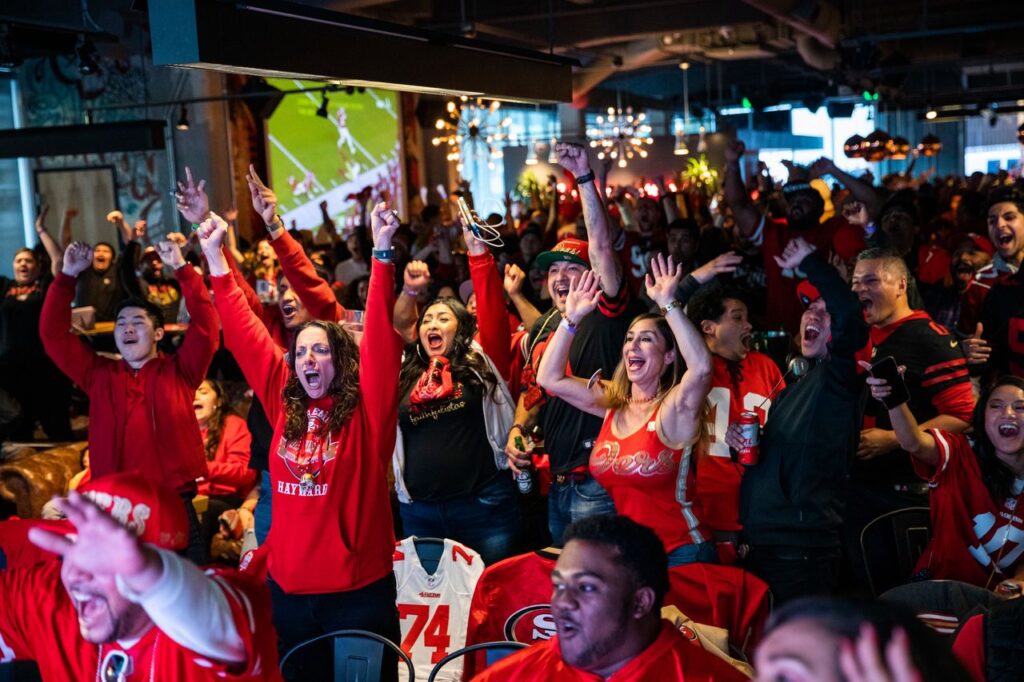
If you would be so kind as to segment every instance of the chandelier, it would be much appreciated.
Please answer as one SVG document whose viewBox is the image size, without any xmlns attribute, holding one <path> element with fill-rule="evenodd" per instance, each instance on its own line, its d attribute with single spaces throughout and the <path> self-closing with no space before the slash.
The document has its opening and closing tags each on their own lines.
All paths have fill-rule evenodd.
<svg viewBox="0 0 1024 682">
<path fill-rule="evenodd" d="M 627 162 L 635 157 L 646 158 L 648 152 L 643 146 L 653 144 L 652 129 L 646 121 L 646 115 L 642 112 L 634 115 L 631 107 L 623 108 L 608 107 L 607 116 L 599 115 L 596 119 L 596 125 L 586 130 L 591 147 L 599 150 L 597 154 L 598 159 L 602 160 L 607 157 L 617 162 L 618 167 L 626 168 Z"/>
<path fill-rule="evenodd" d="M 471 100 L 463 95 L 458 104 L 454 101 L 447 102 L 448 121 L 440 117 L 434 125 L 439 134 L 431 140 L 434 147 L 446 145 L 448 149 L 447 160 L 456 163 L 457 172 L 463 171 L 463 161 L 483 158 L 487 158 L 489 170 L 495 168 L 495 160 L 503 157 L 502 144 L 510 139 L 509 129 L 511 124 L 511 117 L 500 118 L 500 101 L 494 100 L 488 104 L 481 97 Z"/>
</svg>

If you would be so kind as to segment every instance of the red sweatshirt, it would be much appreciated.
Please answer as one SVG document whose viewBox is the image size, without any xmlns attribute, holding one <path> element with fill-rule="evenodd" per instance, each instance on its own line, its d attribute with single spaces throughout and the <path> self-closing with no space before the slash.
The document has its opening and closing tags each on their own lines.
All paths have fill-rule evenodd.
<svg viewBox="0 0 1024 682">
<path fill-rule="evenodd" d="M 394 266 L 373 261 L 364 332 L 360 348 L 360 399 L 354 412 L 342 429 L 323 438 L 309 432 L 301 443 L 284 439 L 285 406 L 280 395 L 290 373 L 284 354 L 246 303 L 232 276 L 211 277 L 218 309 L 224 324 L 225 343 L 238 362 L 275 428 L 271 443 L 270 466 L 274 510 L 271 531 L 265 543 L 270 575 L 287 593 L 308 594 L 355 590 L 391 574 L 395 541 L 386 475 L 397 433 L 397 389 L 402 343 L 392 325 Z M 316 423 L 330 408 L 330 399 L 310 401 L 307 420 Z M 315 471 L 304 470 L 301 453 L 318 452 L 320 463 Z M 304 474 L 311 476 L 309 488 L 303 486 Z"/>
<path fill-rule="evenodd" d="M 502 282 L 493 256 L 489 251 L 479 256 L 469 255 L 470 275 L 477 298 L 477 317 L 479 341 L 485 352 L 495 365 L 507 383 L 509 380 L 512 361 L 510 343 L 511 335 Z"/>
<path fill-rule="evenodd" d="M 333 290 L 318 274 L 302 247 L 288 232 L 284 231 L 281 236 L 269 242 L 276 253 L 284 275 L 313 319 L 337 322 L 343 318 L 346 309 L 339 304 Z"/>
<path fill-rule="evenodd" d="M 249 468 L 252 437 L 244 419 L 236 415 L 230 414 L 226 416 L 217 449 L 213 460 L 207 462 L 208 474 L 200 483 L 198 493 L 205 495 L 229 495 L 245 498 L 255 483 L 256 471 Z M 208 433 L 203 430 L 204 441 Z"/>
<path fill-rule="evenodd" d="M 160 354 L 137 371 L 122 360 L 114 360 L 98 355 L 81 339 L 71 333 L 71 303 L 75 295 L 76 279 L 60 273 L 49 287 L 40 320 L 40 333 L 47 353 L 59 368 L 86 392 L 90 399 L 89 453 L 91 474 L 96 478 L 115 472 L 136 471 L 159 479 L 180 490 L 193 485 L 195 480 L 206 475 L 206 463 L 201 435 L 193 407 L 195 391 L 203 380 L 218 345 L 219 324 L 202 277 L 188 264 L 175 272 L 191 317 L 189 328 L 178 351 L 172 355 Z M 130 396 L 140 390 L 149 419 L 148 447 L 138 448 L 136 443 L 125 438 Z"/>
</svg>

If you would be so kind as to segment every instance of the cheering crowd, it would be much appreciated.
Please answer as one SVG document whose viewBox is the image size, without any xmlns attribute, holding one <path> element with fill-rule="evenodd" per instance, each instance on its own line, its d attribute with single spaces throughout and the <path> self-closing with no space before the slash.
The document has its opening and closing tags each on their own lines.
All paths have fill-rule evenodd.
<svg viewBox="0 0 1024 682">
<path fill-rule="evenodd" d="M 240 238 L 234 208 L 218 215 L 189 170 L 178 185 L 177 208 L 189 230 L 151 243 L 146 225 L 110 213 L 123 244 L 68 242 L 70 213 L 57 240 L 38 219 L 40 247 L 16 253 L 12 278 L 0 277 L 0 388 L 3 440 L 71 440 L 70 406 L 88 404 L 88 469 L 78 488 L 54 503 L 59 521 L 0 521 L 0 661 L 35 659 L 46 680 L 279 679 L 278 659 L 303 641 L 334 630 L 359 629 L 401 641 L 393 561 L 397 536 L 450 538 L 476 551 L 487 567 L 546 546 L 557 554 L 550 595 L 556 635 L 480 672 L 479 679 L 894 680 L 1023 679 L 1024 655 L 1024 527 L 1018 508 L 1024 488 L 1024 186 L 1004 174 L 964 178 L 854 177 L 824 158 L 777 183 L 763 171 L 744 180 L 740 141 L 728 146 L 721 197 L 659 181 L 643 190 L 606 185 L 607 166 L 592 166 L 584 147 L 561 142 L 555 150 L 566 176 L 507 206 L 504 215 L 458 217 L 460 200 L 473 207 L 468 184 L 433 204 L 416 197 L 410 223 L 402 223 L 384 196 L 359 195 L 360 227 L 339 231 L 325 202 L 322 225 L 286 230 L 273 191 L 250 166 L 251 205 L 267 230 L 254 244 Z M 743 569 L 770 590 L 774 612 L 736 668 L 693 644 L 661 616 L 672 570 L 695 564 Z M 952 587 L 964 587 L 955 639 L 931 631 L 893 596 L 928 587 L 928 599 L 946 599 Z M 113 347 L 73 329 L 72 309 L 87 306 L 113 327 Z M 329 650 L 284 667 L 285 679 L 329 679 Z M 928 545 L 908 558 L 899 518 L 930 527 Z M 225 538 L 241 542 L 231 568 L 210 546 Z M 385 656 L 384 679 L 393 678 L 396 660 Z"/>
</svg>

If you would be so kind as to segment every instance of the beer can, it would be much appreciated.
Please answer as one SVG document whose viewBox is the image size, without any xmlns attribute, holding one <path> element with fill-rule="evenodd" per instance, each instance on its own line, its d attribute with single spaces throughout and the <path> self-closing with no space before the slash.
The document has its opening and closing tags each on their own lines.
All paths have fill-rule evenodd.
<svg viewBox="0 0 1024 682">
<path fill-rule="evenodd" d="M 995 591 L 998 595 L 1007 599 L 1020 597 L 1022 593 L 1022 589 L 1019 583 L 1012 580 L 1007 580 L 997 584 Z"/>
<path fill-rule="evenodd" d="M 757 465 L 759 459 L 759 448 L 760 422 L 757 413 L 752 411 L 744 411 L 739 416 L 739 421 L 743 446 L 738 452 L 737 462 L 745 466 Z"/>
<path fill-rule="evenodd" d="M 516 484 L 520 493 L 525 494 L 529 494 L 532 490 L 533 483 L 532 478 L 532 474 L 529 468 L 521 468 L 515 475 Z M 516 436 L 514 441 L 516 446 L 519 450 L 526 451 L 525 445 L 521 436 Z"/>
</svg>

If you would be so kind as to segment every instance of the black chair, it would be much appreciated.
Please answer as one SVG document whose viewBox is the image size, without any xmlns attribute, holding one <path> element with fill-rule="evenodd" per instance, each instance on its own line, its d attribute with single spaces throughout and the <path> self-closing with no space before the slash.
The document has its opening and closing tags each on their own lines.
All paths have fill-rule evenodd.
<svg viewBox="0 0 1024 682">
<path fill-rule="evenodd" d="M 460 649 L 442 658 L 433 668 L 427 678 L 427 682 L 433 682 L 444 666 L 454 660 L 474 652 L 482 650 L 486 651 L 486 663 L 488 667 L 518 650 L 527 648 L 527 644 L 521 642 L 505 641 L 496 641 L 475 644 Z"/>
<path fill-rule="evenodd" d="M 879 596 L 879 601 L 901 604 L 915 613 L 919 619 L 941 635 L 951 639 L 967 620 L 974 615 L 988 612 L 994 605 L 1004 602 L 1004 598 L 987 589 L 962 582 L 947 580 L 930 580 L 911 583 L 890 589 Z"/>
<path fill-rule="evenodd" d="M 883 514 L 869 522 L 861 531 L 860 544 L 864 565 L 872 595 L 876 597 L 887 590 L 907 582 L 916 563 L 930 540 L 930 510 L 926 507 L 908 507 Z"/>
<path fill-rule="evenodd" d="M 39 669 L 35 661 L 21 660 L 4 663 L 0 663 L 0 682 L 41 682 L 41 677 Z"/>
<path fill-rule="evenodd" d="M 381 679 L 382 665 L 386 646 L 391 649 L 405 665 L 407 669 L 409 682 L 415 682 L 415 669 L 410 657 L 397 645 L 386 638 L 372 632 L 360 630 L 338 630 L 309 639 L 293 647 L 281 659 L 279 669 L 283 672 L 290 657 L 303 648 L 326 639 L 333 639 L 334 660 L 333 671 L 333 682 L 377 682 Z"/>
</svg>

